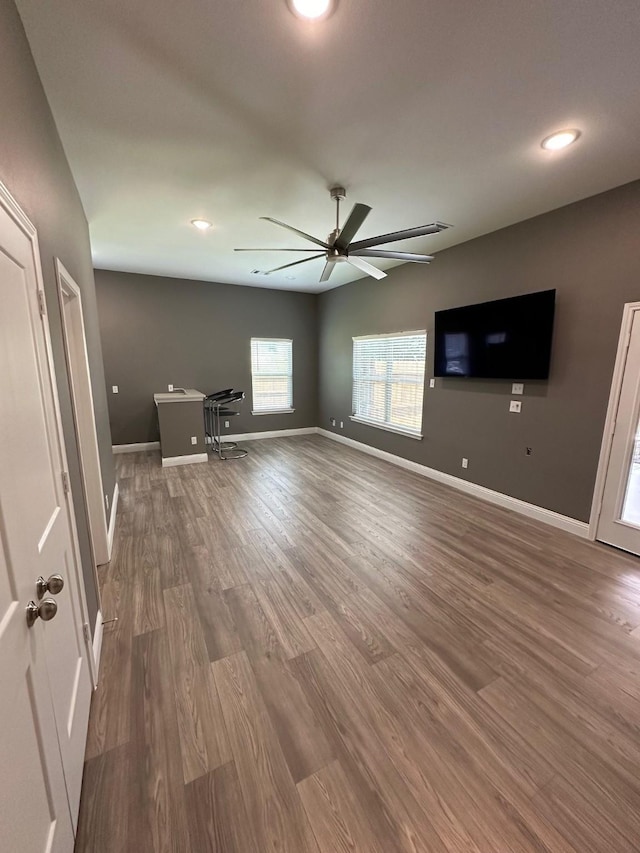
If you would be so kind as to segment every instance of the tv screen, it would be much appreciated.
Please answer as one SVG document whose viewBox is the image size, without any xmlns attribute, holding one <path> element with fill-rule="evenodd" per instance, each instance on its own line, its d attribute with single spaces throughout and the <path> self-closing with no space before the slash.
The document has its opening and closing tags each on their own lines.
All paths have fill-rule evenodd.
<svg viewBox="0 0 640 853">
<path fill-rule="evenodd" d="M 512 379 L 516 380 L 547 379 L 549 374 L 555 300 L 555 289 L 510 298 L 436 312 L 435 317 L 435 377 L 467 377 Z"/>
</svg>

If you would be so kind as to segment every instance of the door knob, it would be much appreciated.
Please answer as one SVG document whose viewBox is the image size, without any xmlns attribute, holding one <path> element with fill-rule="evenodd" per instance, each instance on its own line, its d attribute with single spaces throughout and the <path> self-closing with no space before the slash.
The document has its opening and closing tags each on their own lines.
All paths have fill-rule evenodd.
<svg viewBox="0 0 640 853">
<path fill-rule="evenodd" d="M 36 586 L 37 596 L 39 600 L 42 599 L 46 592 L 48 592 L 55 595 L 61 592 L 64 587 L 64 578 L 59 574 L 52 574 L 46 581 L 41 575 L 36 581 Z"/>
<path fill-rule="evenodd" d="M 58 607 L 56 601 L 51 598 L 46 598 L 38 606 L 34 601 L 30 601 L 26 608 L 26 615 L 28 627 L 32 627 L 39 617 L 44 621 L 49 621 L 56 616 Z"/>
</svg>

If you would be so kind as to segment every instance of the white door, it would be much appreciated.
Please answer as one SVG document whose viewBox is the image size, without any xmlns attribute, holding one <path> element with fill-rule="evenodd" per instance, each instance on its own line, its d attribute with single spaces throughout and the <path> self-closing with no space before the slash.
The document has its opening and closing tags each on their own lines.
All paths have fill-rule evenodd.
<svg viewBox="0 0 640 853">
<path fill-rule="evenodd" d="M 78 286 L 61 262 L 56 258 L 57 280 L 67 367 L 70 381 L 70 390 L 80 459 L 85 501 L 94 560 L 94 567 L 109 562 L 110 558 L 101 472 L 98 443 L 86 342 L 81 292 Z M 94 578 L 98 587 L 97 572 Z"/>
<path fill-rule="evenodd" d="M 0 183 L 0 769 L 0 848 L 17 853 L 71 853 L 78 808 L 91 688 L 87 648 L 83 634 L 86 606 L 80 579 L 74 519 L 63 479 L 65 455 L 62 439 L 46 318 L 41 315 L 43 297 L 35 231 Z M 46 579 L 60 573 L 65 587 L 55 595 L 45 592 L 39 600 L 36 585 L 39 575 Z M 29 628 L 26 608 L 32 601 L 42 615 L 56 615 L 46 622 L 39 616 Z"/>
<path fill-rule="evenodd" d="M 629 336 L 623 342 L 620 360 L 621 376 L 618 383 L 619 393 L 612 423 L 612 437 L 604 484 L 602 503 L 596 538 L 640 556 L 640 310 L 634 310 L 631 319 Z"/>
</svg>

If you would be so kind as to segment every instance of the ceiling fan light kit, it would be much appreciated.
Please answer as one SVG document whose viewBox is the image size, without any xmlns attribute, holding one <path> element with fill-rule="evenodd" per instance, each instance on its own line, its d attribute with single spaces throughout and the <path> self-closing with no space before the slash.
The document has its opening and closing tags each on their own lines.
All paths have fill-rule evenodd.
<svg viewBox="0 0 640 853">
<path fill-rule="evenodd" d="M 353 240 L 371 211 L 368 205 L 356 203 L 344 224 L 340 229 L 340 202 L 346 198 L 345 187 L 335 186 L 330 189 L 330 196 L 336 203 L 336 226 L 325 241 L 308 234 L 285 223 L 270 217 L 259 217 L 293 233 L 322 249 L 321 254 L 313 249 L 296 249 L 292 248 L 272 249 L 236 249 L 235 251 L 258 252 L 263 251 L 300 252 L 317 252 L 312 256 L 262 272 L 267 275 L 321 258 L 325 258 L 325 266 L 319 280 L 321 283 L 329 280 L 336 263 L 347 263 L 374 278 L 383 279 L 387 274 L 370 263 L 365 258 L 389 259 L 417 263 L 430 263 L 434 258 L 430 255 L 418 254 L 374 248 L 384 244 L 426 235 L 435 234 L 452 226 L 439 222 L 386 234 L 360 241 Z"/>
</svg>

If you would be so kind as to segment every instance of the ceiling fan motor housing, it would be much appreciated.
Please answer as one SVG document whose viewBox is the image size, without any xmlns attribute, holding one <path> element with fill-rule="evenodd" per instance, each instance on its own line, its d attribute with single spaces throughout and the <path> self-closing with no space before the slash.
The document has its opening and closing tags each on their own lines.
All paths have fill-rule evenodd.
<svg viewBox="0 0 640 853">
<path fill-rule="evenodd" d="M 339 186 L 335 186 L 330 189 L 330 195 L 333 200 L 344 200 L 346 197 L 346 188 Z"/>
</svg>

